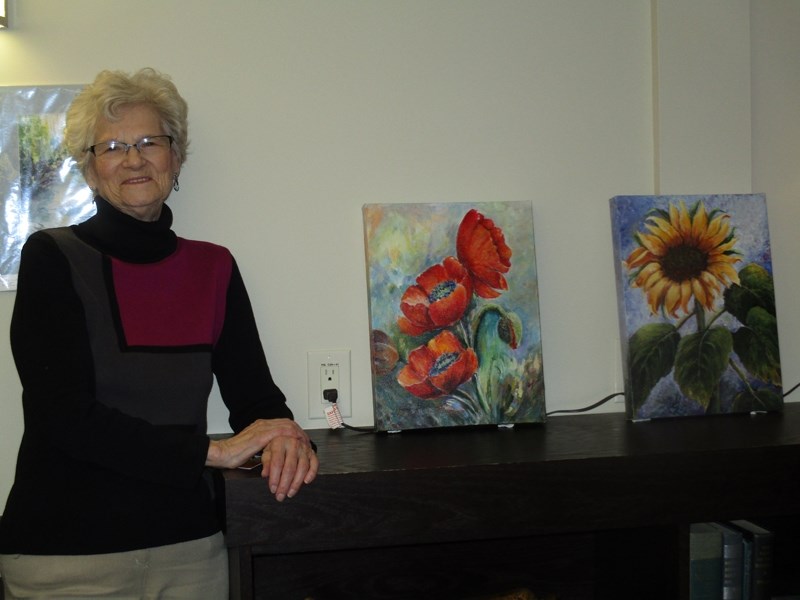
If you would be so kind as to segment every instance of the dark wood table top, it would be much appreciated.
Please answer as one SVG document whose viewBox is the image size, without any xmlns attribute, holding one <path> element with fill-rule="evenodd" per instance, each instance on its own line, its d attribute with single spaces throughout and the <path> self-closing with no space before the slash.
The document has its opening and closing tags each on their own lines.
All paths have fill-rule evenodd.
<svg viewBox="0 0 800 600">
<path fill-rule="evenodd" d="M 320 471 L 317 479 L 294 498 L 279 504 L 269 495 L 257 472 L 225 470 L 228 546 L 254 545 L 264 554 L 546 534 L 749 517 L 754 513 L 766 516 L 796 513 L 800 496 L 800 404 L 787 404 L 783 413 L 674 419 L 632 423 L 621 413 L 551 417 L 546 424 L 518 426 L 510 429 L 484 428 L 409 431 L 377 434 L 325 429 L 309 431 L 318 448 Z"/>
</svg>

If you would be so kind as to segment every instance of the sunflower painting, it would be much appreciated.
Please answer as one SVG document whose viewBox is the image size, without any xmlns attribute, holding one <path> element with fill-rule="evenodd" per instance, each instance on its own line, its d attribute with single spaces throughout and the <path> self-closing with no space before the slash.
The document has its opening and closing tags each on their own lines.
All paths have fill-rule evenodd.
<svg viewBox="0 0 800 600">
<path fill-rule="evenodd" d="M 618 196 L 610 199 L 618 292 L 627 414 L 634 420 L 682 416 L 780 410 L 783 403 L 777 325 L 765 195 L 761 194 L 741 195 L 675 196 Z"/>
<path fill-rule="evenodd" d="M 363 207 L 369 301 L 373 392 L 376 429 L 386 431 L 442 427 L 543 422 L 545 417 L 544 386 L 531 204 L 498 202 L 474 204 L 370 204 Z"/>
</svg>

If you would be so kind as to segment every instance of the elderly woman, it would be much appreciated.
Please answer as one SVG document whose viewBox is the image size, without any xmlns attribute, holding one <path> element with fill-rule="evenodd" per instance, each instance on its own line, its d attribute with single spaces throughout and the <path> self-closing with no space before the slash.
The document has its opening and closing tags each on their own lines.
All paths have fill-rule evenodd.
<svg viewBox="0 0 800 600">
<path fill-rule="evenodd" d="M 278 501 L 290 498 L 316 476 L 318 462 L 307 435 L 297 425 L 269 371 L 242 276 L 228 250 L 217 245 L 180 238 L 171 230 L 172 214 L 165 202 L 177 185 L 187 153 L 187 105 L 169 79 L 148 68 L 131 75 L 105 71 L 76 98 L 67 114 L 67 144 L 95 196 L 97 214 L 79 225 L 35 232 L 23 247 L 11 332 L 11 346 L 22 384 L 25 429 L 19 453 L 16 476 L 0 526 L 0 569 L 8 598 L 25 597 L 227 598 L 227 560 L 208 467 L 236 467 L 261 452 L 262 474 Z M 207 399 L 215 376 L 236 434 L 219 442 L 206 436 Z"/>
</svg>

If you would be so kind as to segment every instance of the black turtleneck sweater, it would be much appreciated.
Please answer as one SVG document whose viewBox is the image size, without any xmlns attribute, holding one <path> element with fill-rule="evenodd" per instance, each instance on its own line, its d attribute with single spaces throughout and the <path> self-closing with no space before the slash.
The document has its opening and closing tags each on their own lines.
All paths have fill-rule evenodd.
<svg viewBox="0 0 800 600">
<path fill-rule="evenodd" d="M 140 222 L 98 198 L 96 215 L 80 225 L 37 232 L 30 237 L 22 251 L 16 300 L 11 325 L 11 347 L 23 387 L 24 433 L 18 456 L 16 475 L 0 525 L 0 554 L 92 554 L 123 551 L 187 541 L 210 535 L 220 529 L 210 488 L 203 474 L 209 440 L 206 434 L 207 399 L 215 376 L 229 413 L 231 427 L 238 432 L 256 419 L 292 416 L 271 376 L 259 338 L 250 302 L 235 261 L 225 247 L 182 239 L 171 230 L 172 214 L 165 204 L 158 222 Z"/>
</svg>

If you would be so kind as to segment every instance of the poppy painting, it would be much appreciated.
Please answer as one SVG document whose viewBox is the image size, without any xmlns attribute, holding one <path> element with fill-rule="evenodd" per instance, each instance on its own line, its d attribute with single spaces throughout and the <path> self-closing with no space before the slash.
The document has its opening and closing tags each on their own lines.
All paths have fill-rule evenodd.
<svg viewBox="0 0 800 600">
<path fill-rule="evenodd" d="M 363 207 L 369 302 L 373 393 L 376 430 L 393 431 L 428 428 L 544 422 L 545 416 L 544 388 L 537 276 L 535 261 L 532 206 L 528 203 L 372 204 Z"/>
<path fill-rule="evenodd" d="M 610 200 L 618 297 L 627 414 L 632 420 L 780 410 L 783 405 L 781 374 L 773 278 L 765 196 L 761 194 L 670 196 L 617 196 Z"/>
</svg>

